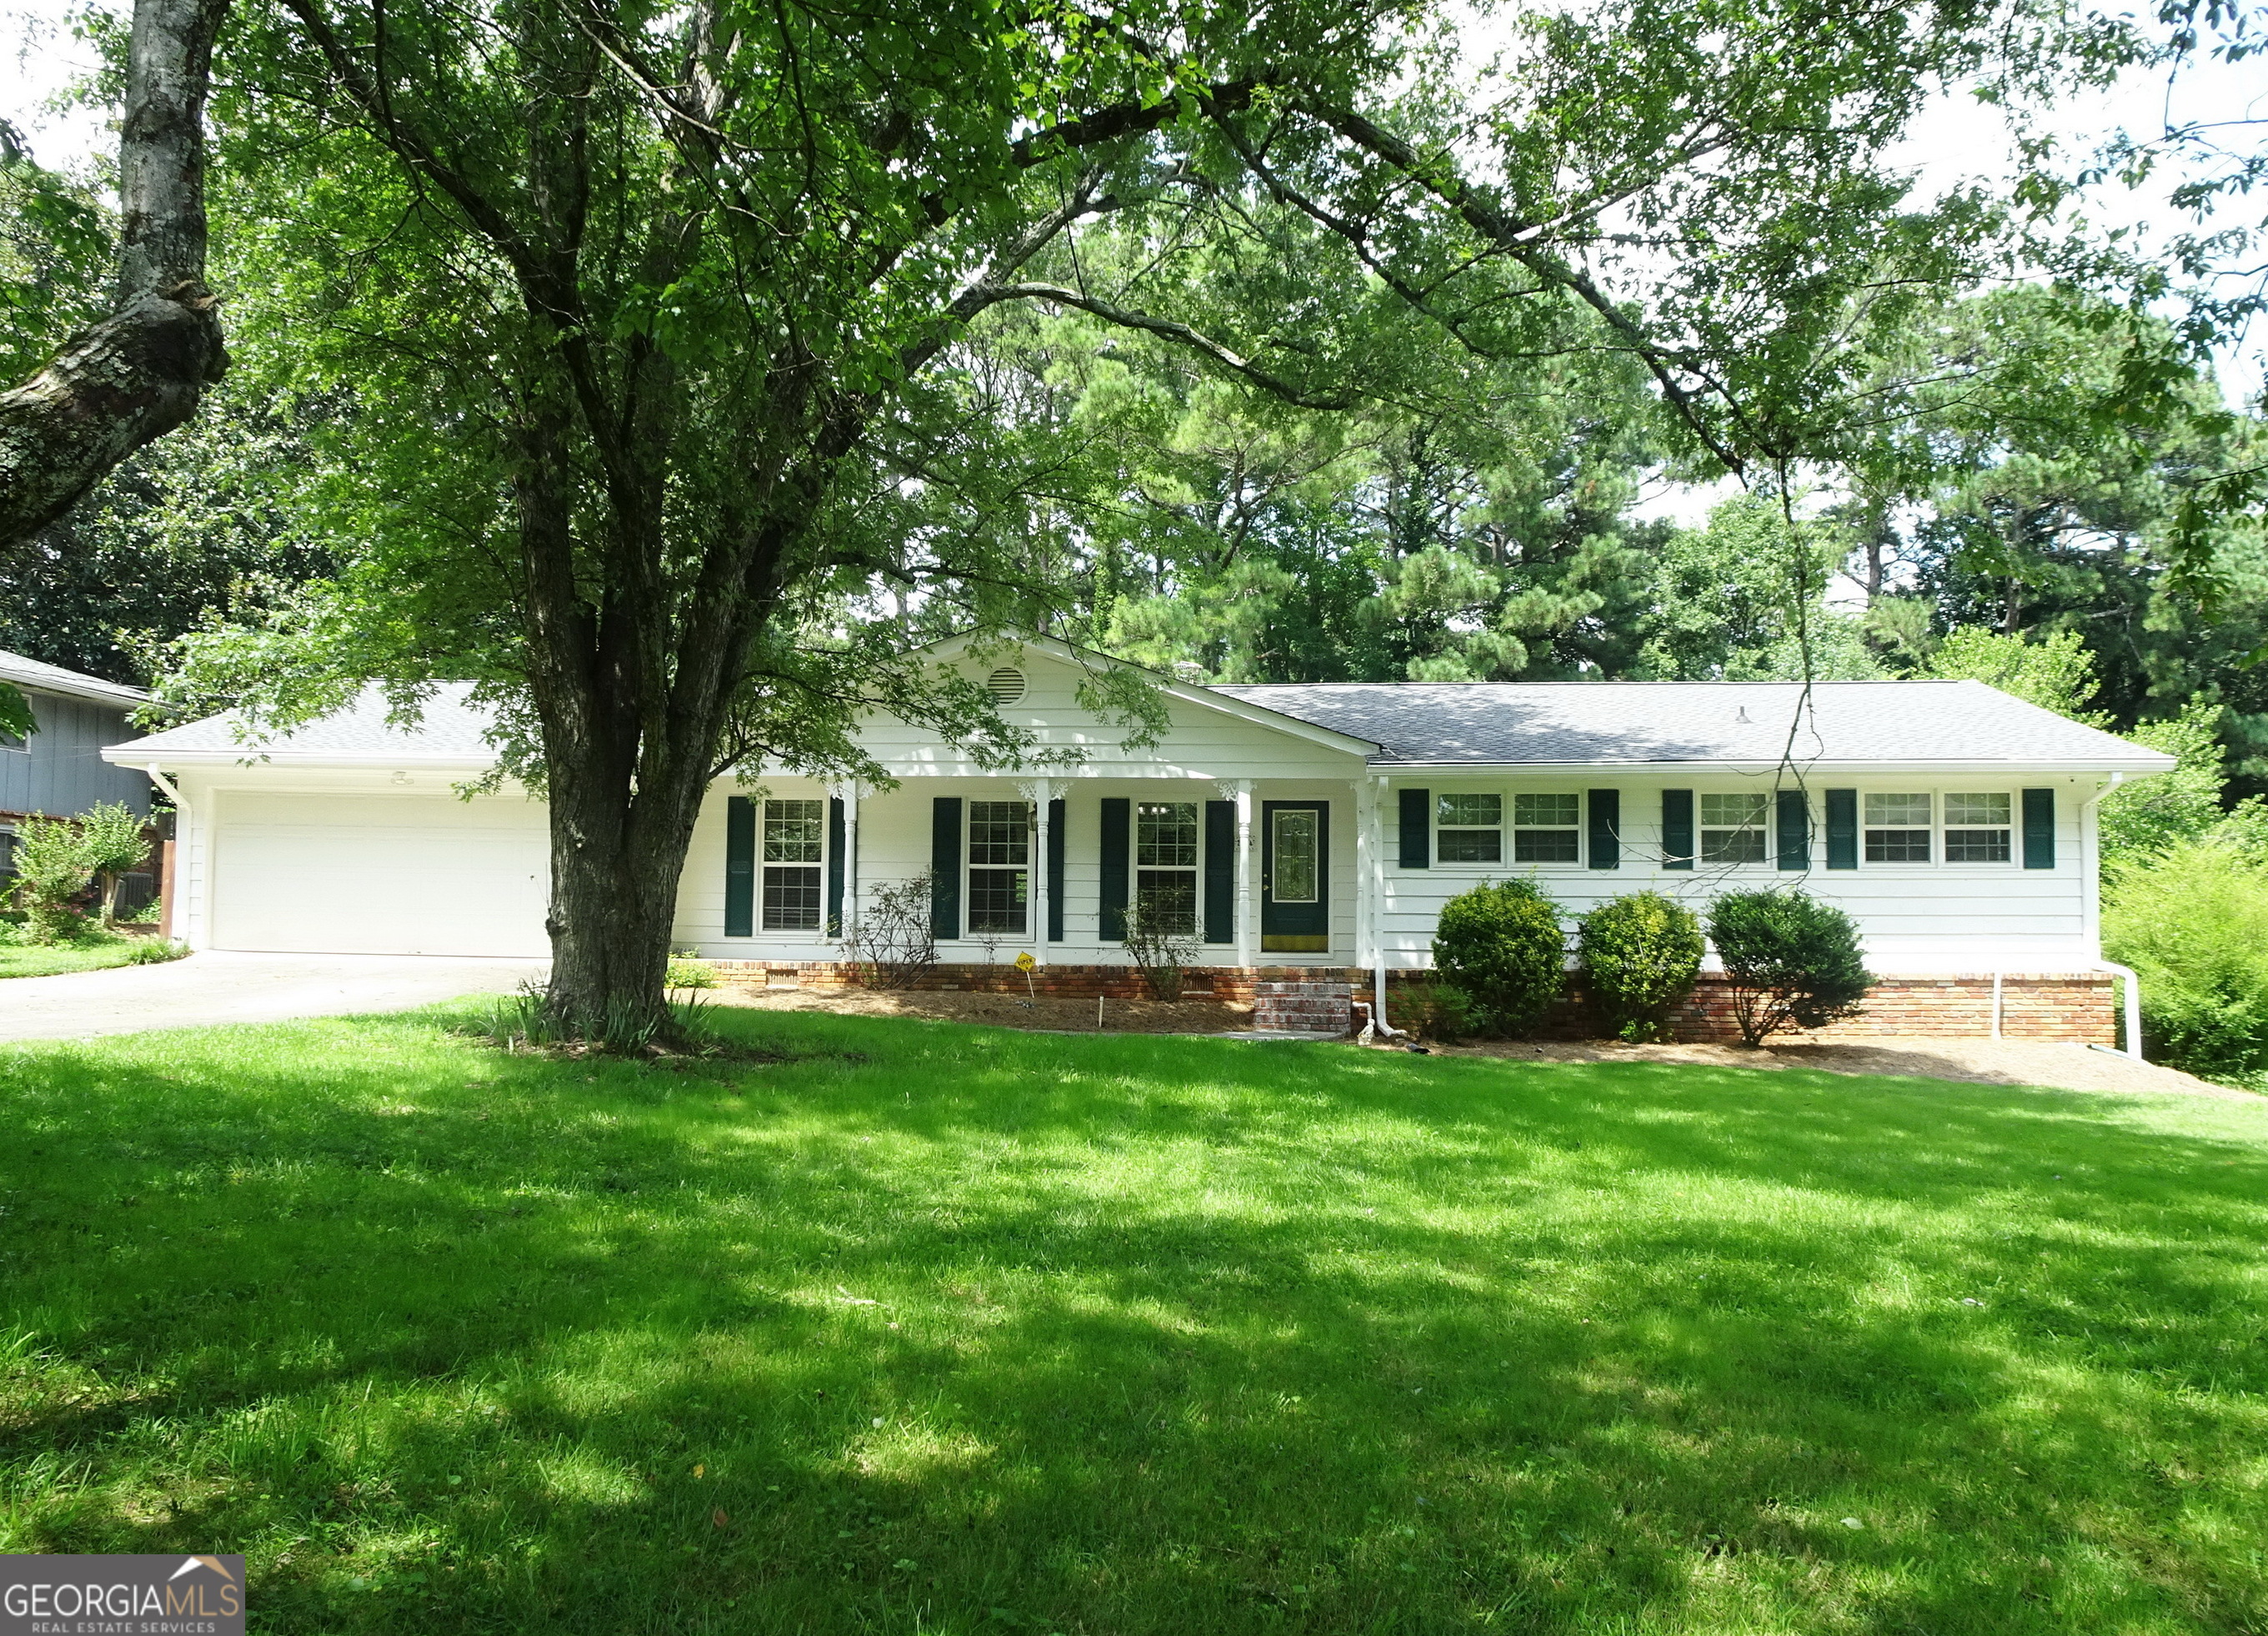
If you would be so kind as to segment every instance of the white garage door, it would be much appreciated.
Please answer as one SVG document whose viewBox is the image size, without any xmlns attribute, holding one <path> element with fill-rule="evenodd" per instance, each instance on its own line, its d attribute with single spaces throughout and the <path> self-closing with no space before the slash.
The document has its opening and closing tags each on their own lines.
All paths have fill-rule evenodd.
<svg viewBox="0 0 2268 1636">
<path fill-rule="evenodd" d="M 214 943 L 218 948 L 253 951 L 542 956 L 549 952 L 542 928 L 549 870 L 545 807 L 519 798 L 461 800 L 416 796 L 281 796 L 229 791 L 218 803 L 213 907 Z"/>
</svg>

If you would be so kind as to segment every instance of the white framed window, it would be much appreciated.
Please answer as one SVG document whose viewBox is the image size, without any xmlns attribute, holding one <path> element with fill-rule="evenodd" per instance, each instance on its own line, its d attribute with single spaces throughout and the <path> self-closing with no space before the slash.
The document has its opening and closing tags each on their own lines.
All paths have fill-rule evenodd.
<svg viewBox="0 0 2268 1636">
<path fill-rule="evenodd" d="M 817 930 L 821 925 L 824 908 L 822 872 L 827 808 L 824 800 L 767 800 L 762 805 L 761 843 L 762 876 L 762 928 L 766 931 Z"/>
<path fill-rule="evenodd" d="M 1930 793 L 1868 793 L 1863 797 L 1863 857 L 1869 863 L 1929 863 L 1935 855 L 1933 842 L 1934 800 Z"/>
<path fill-rule="evenodd" d="M 1943 859 L 1948 863 L 2006 864 L 2014 861 L 2014 799 L 2008 792 L 1947 792 L 1943 797 Z"/>
<path fill-rule="evenodd" d="M 1767 855 L 1765 826 L 1770 806 L 1770 795 L 1761 792 L 1730 793 L 1703 793 L 1699 797 L 1700 860 L 1703 864 L 1737 865 L 1765 862 Z"/>
<path fill-rule="evenodd" d="M 972 936 L 1026 934 L 1028 920 L 1033 815 L 1029 802 L 1017 801 L 971 801 L 968 805 L 968 931 Z"/>
<path fill-rule="evenodd" d="M 0 881 L 12 879 L 15 874 L 14 855 L 17 840 L 17 830 L 11 826 L 0 826 Z"/>
<path fill-rule="evenodd" d="M 1437 797 L 1437 859 L 1443 863 L 1496 863 L 1503 859 L 1503 804 L 1501 795 L 1491 793 L 1443 793 Z"/>
<path fill-rule="evenodd" d="M 1580 855 L 1580 797 L 1572 793 L 1520 793 L 1513 796 L 1513 861 L 1577 863 Z"/>
<path fill-rule="evenodd" d="M 1197 932 L 1198 886 L 1201 838 L 1200 807 L 1194 802 L 1138 802 L 1135 809 L 1135 898 L 1159 929 L 1192 936 Z"/>
<path fill-rule="evenodd" d="M 28 753 L 28 740 L 23 735 L 4 729 L 0 729 L 0 751 Z"/>
</svg>

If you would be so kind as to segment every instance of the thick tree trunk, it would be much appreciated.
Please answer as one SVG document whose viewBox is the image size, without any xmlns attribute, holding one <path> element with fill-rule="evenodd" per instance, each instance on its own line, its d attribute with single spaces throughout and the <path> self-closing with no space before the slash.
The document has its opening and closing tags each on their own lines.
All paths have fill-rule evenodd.
<svg viewBox="0 0 2268 1636">
<path fill-rule="evenodd" d="M 547 927 L 554 947 L 549 1002 L 555 1021 L 578 1036 L 618 1044 L 676 1042 L 678 1028 L 667 1007 L 664 985 L 681 870 L 707 780 L 705 768 L 665 792 L 642 785 L 628 803 L 619 791 L 583 785 L 574 768 L 554 763 L 551 770 L 552 890 Z"/>
<path fill-rule="evenodd" d="M 207 228 L 203 203 L 203 114 L 214 41 L 228 0 L 136 0 L 121 148 L 122 245 L 115 309 L 109 318 L 73 337 L 34 379 L 0 395 L 0 553 L 13 549 L 70 511 L 99 482 L 132 453 L 184 423 L 228 363 L 216 304 L 204 284 Z"/>
</svg>

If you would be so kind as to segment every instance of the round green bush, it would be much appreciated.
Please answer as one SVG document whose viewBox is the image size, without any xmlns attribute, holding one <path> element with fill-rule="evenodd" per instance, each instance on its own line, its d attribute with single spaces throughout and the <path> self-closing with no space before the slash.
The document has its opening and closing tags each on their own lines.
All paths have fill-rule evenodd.
<svg viewBox="0 0 2268 1636">
<path fill-rule="evenodd" d="M 1707 930 L 1730 983 L 1736 1021 L 1745 1042 L 1754 1046 L 1775 1032 L 1814 1028 L 1856 1013 L 1874 977 L 1864 967 L 1856 925 L 1846 913 L 1797 890 L 1726 893 L 1711 908 Z"/>
<path fill-rule="evenodd" d="M 2133 968 L 2139 975 L 2146 1051 L 2152 1058 L 2208 1077 L 2250 1081 L 2268 1068 L 2268 866 L 2235 846 L 2220 841 L 2180 843 L 2159 853 L 2121 862 L 2108 873 L 2102 921 L 2103 945 L 2108 957 Z"/>
<path fill-rule="evenodd" d="M 1565 943 L 1557 908 L 1528 882 L 1517 881 L 1485 884 L 1451 899 L 1441 910 L 1432 943 L 1433 962 L 1440 979 L 1436 991 L 1469 1031 L 1487 1035 L 1525 1035 L 1542 1019 L 1565 987 Z"/>
<path fill-rule="evenodd" d="M 1705 949 L 1698 918 L 1687 909 L 1658 893 L 1644 892 L 1612 900 L 1581 918 L 1579 941 L 1582 981 L 1592 1003 L 1616 1037 L 1636 1043 L 1668 1038 L 1670 1010 L 1692 990 Z"/>
</svg>

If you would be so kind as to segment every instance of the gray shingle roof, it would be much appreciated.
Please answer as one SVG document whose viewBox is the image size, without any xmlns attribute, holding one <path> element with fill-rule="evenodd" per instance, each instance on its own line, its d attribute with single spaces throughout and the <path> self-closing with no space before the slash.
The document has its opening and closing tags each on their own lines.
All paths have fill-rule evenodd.
<svg viewBox="0 0 2268 1636">
<path fill-rule="evenodd" d="M 1794 682 L 1410 683 L 1221 685 L 1215 691 L 1381 745 L 1375 762 L 1488 765 L 1628 764 L 1696 763 L 1772 763 L 1786 751 L 1802 763 L 1910 764 L 1938 762 L 2154 771 L 2172 765 L 2169 759 L 1974 682 L 1889 681 L 1817 682 L 1808 720 L 1796 721 L 1802 689 Z"/>
<path fill-rule="evenodd" d="M 387 695 L 372 686 L 344 710 L 290 730 L 245 733 L 240 718 L 231 715 L 212 716 L 114 748 L 110 758 L 131 763 L 177 754 L 204 755 L 223 753 L 239 757 L 263 756 L 275 760 L 342 758 L 484 763 L 496 754 L 485 737 L 495 719 L 492 711 L 468 703 L 469 683 L 441 684 L 424 704 L 419 726 L 408 730 L 391 724 Z"/>
<path fill-rule="evenodd" d="M 147 692 L 5 651 L 0 651 L 0 680 L 74 697 L 127 706 L 142 703 L 148 699 Z"/>
<path fill-rule="evenodd" d="M 1381 746 L 1375 763 L 1522 766 L 1673 763 L 1773 764 L 1787 748 L 1798 762 L 1858 766 L 2001 763 L 2023 767 L 2161 771 L 2169 759 L 1972 682 L 1870 682 L 1816 683 L 1810 718 L 1789 738 L 1801 689 L 1784 682 L 1429 683 L 1221 685 L 1211 691 Z M 291 730 L 246 736 L 235 717 L 215 716 L 111 748 L 107 758 L 131 764 L 173 755 L 484 764 L 493 757 L 491 711 L 469 703 L 468 684 L 444 684 L 425 704 L 420 726 L 408 731 L 389 723 L 387 696 L 372 687 L 344 711 Z"/>
</svg>

